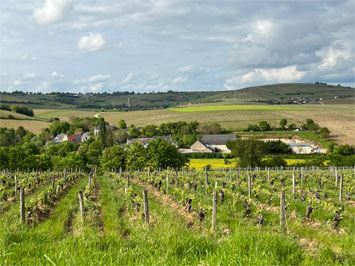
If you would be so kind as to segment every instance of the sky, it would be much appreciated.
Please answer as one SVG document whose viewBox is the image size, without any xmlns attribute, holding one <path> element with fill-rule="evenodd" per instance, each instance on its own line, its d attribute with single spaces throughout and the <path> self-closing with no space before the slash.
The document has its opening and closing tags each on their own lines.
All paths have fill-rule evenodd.
<svg viewBox="0 0 355 266">
<path fill-rule="evenodd" d="M 281 0 L 135 0 L 0 0 L 0 91 L 21 91 L 44 92 L 59 91 L 76 93 L 126 91 L 144 92 L 159 91 L 233 90 L 256 85 L 296 82 L 314 82 L 318 81 L 349 86 L 355 86 L 355 0 L 299 0 L 295 1 Z"/>
</svg>

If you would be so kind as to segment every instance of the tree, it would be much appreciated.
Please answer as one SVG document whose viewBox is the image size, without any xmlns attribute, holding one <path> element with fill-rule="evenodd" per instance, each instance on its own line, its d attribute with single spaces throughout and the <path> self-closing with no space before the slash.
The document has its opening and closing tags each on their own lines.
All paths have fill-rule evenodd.
<svg viewBox="0 0 355 266">
<path fill-rule="evenodd" d="M 318 133 L 320 137 L 324 138 L 328 138 L 330 134 L 330 132 L 328 128 L 327 127 L 324 127 L 320 128 L 320 129 Z"/>
<path fill-rule="evenodd" d="M 277 156 L 273 156 L 271 160 L 266 161 L 264 164 L 264 166 L 271 167 L 278 167 L 283 166 L 283 167 L 287 166 L 287 162 L 284 160 L 282 156 L 278 155 Z"/>
<path fill-rule="evenodd" d="M 317 131 L 319 129 L 319 125 L 315 123 L 312 119 L 306 119 L 306 122 L 303 126 L 303 128 L 308 129 L 313 131 Z"/>
<path fill-rule="evenodd" d="M 285 128 L 287 124 L 288 120 L 287 122 L 287 119 L 281 119 L 280 122 L 280 126 L 282 130 L 285 130 Z"/>
<path fill-rule="evenodd" d="M 161 168 L 166 169 L 167 167 L 178 168 L 185 166 L 189 160 L 181 153 L 179 153 L 177 148 L 169 142 L 159 137 L 158 139 L 150 141 L 147 149 L 149 158 L 149 165 L 156 169 Z"/>
<path fill-rule="evenodd" d="M 102 151 L 104 147 L 103 143 L 98 139 L 97 139 L 91 143 L 88 148 L 88 150 L 86 154 L 88 161 L 89 164 L 97 166 L 100 164 L 99 159 L 102 153 Z"/>
<path fill-rule="evenodd" d="M 260 131 L 269 131 L 271 128 L 267 121 L 260 121 L 259 123 L 259 127 Z"/>
<path fill-rule="evenodd" d="M 104 118 L 100 117 L 99 120 L 99 138 L 103 144 L 105 142 L 106 130 L 106 124 Z"/>
<path fill-rule="evenodd" d="M 143 169 L 146 165 L 148 161 L 148 153 L 146 149 L 144 147 L 142 143 L 138 142 L 135 142 L 131 145 L 130 146 L 128 151 L 127 162 L 127 167 L 131 169 Z"/>
<path fill-rule="evenodd" d="M 125 169 L 126 163 L 126 153 L 124 149 L 120 146 L 116 145 L 114 147 L 108 148 L 105 149 L 100 160 L 101 167 L 106 170 L 111 169 L 119 169 L 121 166 L 124 170 Z"/>
<path fill-rule="evenodd" d="M 261 161 L 262 157 L 265 152 L 265 147 L 262 141 L 252 140 L 254 139 L 249 139 L 247 140 L 238 140 L 233 142 L 229 142 L 228 145 L 232 150 L 232 155 L 235 157 L 239 157 L 240 159 L 240 166 L 243 167 L 250 167 L 261 166 Z"/>
<path fill-rule="evenodd" d="M 118 128 L 121 129 L 126 129 L 127 127 L 125 120 L 121 119 L 122 120 L 119 120 L 118 124 Z"/>
</svg>

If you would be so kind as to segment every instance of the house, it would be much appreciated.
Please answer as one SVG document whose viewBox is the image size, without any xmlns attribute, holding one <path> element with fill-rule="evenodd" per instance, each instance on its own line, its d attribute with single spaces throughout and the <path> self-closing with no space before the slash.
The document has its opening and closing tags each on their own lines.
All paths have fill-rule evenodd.
<svg viewBox="0 0 355 266">
<path fill-rule="evenodd" d="M 61 134 L 57 135 L 54 139 L 54 143 L 57 144 L 64 142 L 62 141 L 67 141 L 68 139 L 68 138 L 67 134 Z"/>
<path fill-rule="evenodd" d="M 83 142 L 87 141 L 90 137 L 89 132 L 87 132 L 83 133 L 83 135 L 81 137 L 81 142 Z"/>
<path fill-rule="evenodd" d="M 290 143 L 288 144 L 292 150 L 293 153 L 300 154 L 311 154 L 313 152 L 313 148 L 312 148 L 311 144 L 307 143 Z"/>
<path fill-rule="evenodd" d="M 98 126 L 94 126 L 94 135 L 97 136 L 99 135 L 100 127 Z M 117 130 L 117 127 L 113 125 L 106 125 L 106 129 L 115 130 Z"/>
<path fill-rule="evenodd" d="M 94 126 L 94 135 L 97 136 L 99 134 L 100 128 L 99 126 Z"/>
<path fill-rule="evenodd" d="M 182 153 L 211 153 L 215 152 L 228 153 L 232 152 L 226 147 L 227 141 L 235 141 L 236 139 L 236 135 L 232 134 L 227 134 L 225 135 L 204 135 L 191 146 L 190 149 L 180 149 L 178 150 Z"/>
</svg>

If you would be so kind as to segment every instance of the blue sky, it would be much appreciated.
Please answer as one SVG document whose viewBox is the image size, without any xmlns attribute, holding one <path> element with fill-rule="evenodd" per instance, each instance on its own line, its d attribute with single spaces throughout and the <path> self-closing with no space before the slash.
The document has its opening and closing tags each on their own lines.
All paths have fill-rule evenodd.
<svg viewBox="0 0 355 266">
<path fill-rule="evenodd" d="M 313 82 L 317 81 L 354 86 L 355 42 L 355 0 L 316 1 L 302 0 L 295 1 L 259 0 L 214 0 L 124 0 L 34 0 L 28 1 L 0 0 L 0 91 L 20 90 L 38 92 L 63 91 L 73 92 L 134 91 L 141 92 L 179 90 L 232 90 L 254 85 L 293 82 Z"/>
</svg>

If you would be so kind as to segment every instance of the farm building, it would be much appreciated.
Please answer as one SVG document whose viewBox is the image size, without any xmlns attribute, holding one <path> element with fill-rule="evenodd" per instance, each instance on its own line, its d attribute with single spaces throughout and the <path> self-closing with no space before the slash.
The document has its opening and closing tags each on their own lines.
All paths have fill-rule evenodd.
<svg viewBox="0 0 355 266">
<path fill-rule="evenodd" d="M 233 141 L 237 140 L 236 139 L 236 135 L 232 134 L 227 134 L 225 135 L 204 135 L 191 146 L 190 149 L 179 149 L 180 152 L 185 153 L 210 153 L 217 152 L 224 153 L 228 153 L 232 152 L 226 146 L 228 140 Z"/>
</svg>

